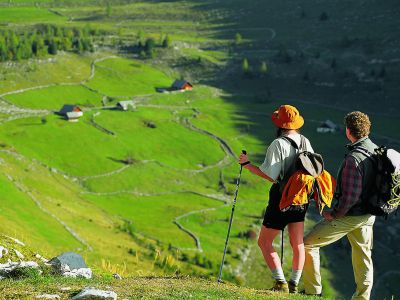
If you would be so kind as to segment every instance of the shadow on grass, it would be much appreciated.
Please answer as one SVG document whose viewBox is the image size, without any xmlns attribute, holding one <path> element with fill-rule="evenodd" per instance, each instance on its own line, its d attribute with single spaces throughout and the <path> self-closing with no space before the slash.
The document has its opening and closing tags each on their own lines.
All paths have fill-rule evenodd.
<svg viewBox="0 0 400 300">
<path fill-rule="evenodd" d="M 400 115 L 400 102 L 396 100 L 400 92 L 400 87 L 393 82 L 399 78 L 399 72 L 393 67 L 391 75 L 383 79 L 373 75 L 382 65 L 374 65 L 370 62 L 388 61 L 388 57 L 395 59 L 392 50 L 400 45 L 397 41 L 389 45 L 385 40 L 394 41 L 396 33 L 384 30 L 385 26 L 393 26 L 399 22 L 394 16 L 400 12 L 400 8 L 393 0 L 379 6 L 372 1 L 363 1 L 363 7 L 359 6 L 360 1 L 349 2 L 331 1 L 311 1 L 300 4 L 295 1 L 283 1 L 277 0 L 267 1 L 223 0 L 209 1 L 191 0 L 195 5 L 193 9 L 198 12 L 215 15 L 208 20 L 213 26 L 208 35 L 214 38 L 225 42 L 217 44 L 204 46 L 203 50 L 219 50 L 231 52 L 230 58 L 223 67 L 216 67 L 205 76 L 198 78 L 199 83 L 215 87 L 223 91 L 225 101 L 234 104 L 241 117 L 233 117 L 239 132 L 245 132 L 267 145 L 275 138 L 275 130 L 270 120 L 271 112 L 282 104 L 293 104 L 307 115 L 306 124 L 303 133 L 313 138 L 311 141 L 326 159 L 329 170 L 334 175 L 345 152 L 344 145 L 347 141 L 341 136 L 328 136 L 316 135 L 315 130 L 318 122 L 328 119 L 341 123 L 346 112 L 354 110 L 364 111 L 380 121 L 386 116 L 395 117 Z M 324 263 L 333 276 L 331 282 L 335 289 L 346 298 L 350 297 L 354 289 L 350 250 L 344 241 L 324 248 L 327 258 Z M 374 255 L 375 265 L 386 265 L 389 258 L 385 255 Z M 243 76 L 242 65 L 244 58 L 248 59 L 250 76 Z M 177 67 L 185 69 L 196 68 L 196 64 L 183 60 Z M 267 62 L 268 70 L 265 76 L 260 76 L 258 71 L 263 61 Z M 380 134 L 387 134 L 386 130 L 395 138 L 400 139 L 399 133 L 388 127 Z M 378 26 L 374 20 L 377 14 L 385 15 L 385 21 Z M 254 161 L 263 162 L 263 154 L 250 154 Z M 375 236 L 378 241 L 387 234 L 378 229 Z M 371 39 L 376 47 L 368 50 L 365 41 Z M 343 41 L 347 36 L 351 36 L 352 45 L 344 45 Z M 385 269 L 376 269 L 375 278 L 385 273 Z M 243 40 L 235 44 L 235 37 L 238 32 Z M 250 128 L 243 128 L 243 123 L 251 123 Z M 399 238 L 393 236 L 393 243 L 399 243 Z M 320 19 L 324 11 L 328 18 Z M 377 83 L 380 88 L 373 88 Z M 385 141 L 390 146 L 392 142 Z M 341 278 L 346 278 L 345 284 Z"/>
</svg>

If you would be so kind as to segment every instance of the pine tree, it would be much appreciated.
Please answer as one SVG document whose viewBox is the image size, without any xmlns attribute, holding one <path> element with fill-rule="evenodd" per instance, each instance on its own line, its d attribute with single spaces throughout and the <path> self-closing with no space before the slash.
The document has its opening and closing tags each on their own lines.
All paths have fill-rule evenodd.
<svg viewBox="0 0 400 300">
<path fill-rule="evenodd" d="M 77 38 L 75 42 L 75 49 L 76 49 L 78 53 L 82 53 L 83 51 L 83 44 L 81 38 Z"/>
<path fill-rule="evenodd" d="M 0 36 L 0 61 L 5 61 L 7 58 L 7 49 L 5 40 L 3 36 Z"/>
<path fill-rule="evenodd" d="M 138 46 L 140 49 L 144 47 L 144 43 L 145 44 L 143 40 L 144 40 L 144 35 L 142 30 L 140 30 L 137 35 Z"/>
<path fill-rule="evenodd" d="M 7 51 L 8 60 L 12 60 L 12 59 L 16 60 L 17 49 L 19 44 L 19 39 L 17 35 L 12 31 L 8 31 L 8 33 L 6 37 L 6 41 Z"/>
<path fill-rule="evenodd" d="M 44 42 L 44 40 L 43 38 L 39 36 L 36 40 L 36 48 L 34 52 L 37 57 L 43 57 L 45 56 L 47 52 L 47 48 Z"/>
<path fill-rule="evenodd" d="M 250 68 L 249 63 L 247 59 L 248 58 L 244 58 L 243 62 L 242 63 L 242 69 L 243 73 L 247 74 L 248 72 L 249 74 Z"/>
<path fill-rule="evenodd" d="M 64 50 L 65 51 L 71 50 L 72 48 L 72 43 L 71 39 L 70 39 L 66 37 L 63 37 L 61 41 L 61 45 L 60 49 Z"/>
<path fill-rule="evenodd" d="M 72 40 L 74 36 L 74 31 L 70 29 L 65 29 L 64 34 L 64 36 L 72 41 Z"/>
<path fill-rule="evenodd" d="M 19 43 L 19 39 L 15 32 L 11 31 L 9 31 L 9 35 L 8 39 L 9 47 L 13 49 L 16 49 Z"/>
<path fill-rule="evenodd" d="M 48 48 L 48 53 L 52 55 L 56 55 L 58 51 L 58 48 L 56 43 L 53 38 L 52 40 L 49 41 Z"/>
<path fill-rule="evenodd" d="M 30 39 L 26 38 L 21 45 L 22 53 L 22 58 L 24 59 L 28 59 L 32 57 L 33 55 L 31 45 Z"/>
<path fill-rule="evenodd" d="M 155 40 L 152 38 L 148 38 L 146 41 L 144 49 L 145 51 L 148 55 L 152 52 L 153 52 L 154 48 L 155 48 L 156 44 Z"/>
<path fill-rule="evenodd" d="M 242 37 L 240 33 L 236 33 L 235 38 L 235 45 L 239 45 L 242 41 Z"/>
<path fill-rule="evenodd" d="M 54 35 L 59 38 L 62 38 L 63 36 L 63 32 L 61 28 L 57 25 L 54 25 Z"/>
<path fill-rule="evenodd" d="M 73 36 L 75 36 L 79 38 L 83 37 L 82 29 L 81 31 L 79 28 L 75 28 L 74 31 Z"/>
<path fill-rule="evenodd" d="M 168 48 L 170 47 L 172 43 L 170 38 L 169 35 L 166 35 L 164 39 L 163 38 L 162 47 L 164 48 Z"/>
<path fill-rule="evenodd" d="M 23 57 L 21 56 L 23 56 L 22 47 L 18 47 L 16 50 L 15 54 L 14 55 L 14 60 L 19 61 L 21 61 Z"/>
<path fill-rule="evenodd" d="M 87 38 L 83 38 L 85 39 L 82 39 L 82 50 L 85 51 L 89 51 L 90 47 L 90 43 L 88 39 Z"/>
<path fill-rule="evenodd" d="M 260 70 L 259 70 L 262 75 L 265 75 L 267 73 L 268 69 L 267 65 L 265 61 L 263 61 L 260 66 Z"/>
<path fill-rule="evenodd" d="M 106 13 L 107 17 L 110 17 L 112 13 L 112 8 L 110 2 L 107 2 L 106 7 Z"/>
</svg>

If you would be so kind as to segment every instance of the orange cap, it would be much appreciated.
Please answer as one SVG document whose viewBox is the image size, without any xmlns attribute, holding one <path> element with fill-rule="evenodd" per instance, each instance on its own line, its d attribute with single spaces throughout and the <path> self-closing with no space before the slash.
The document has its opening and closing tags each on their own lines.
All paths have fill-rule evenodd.
<svg viewBox="0 0 400 300">
<path fill-rule="evenodd" d="M 304 120 L 297 109 L 293 106 L 289 105 L 281 105 L 278 110 L 273 113 L 272 116 L 272 121 L 277 127 L 285 129 L 293 129 L 295 130 L 301 128 L 304 124 Z"/>
</svg>

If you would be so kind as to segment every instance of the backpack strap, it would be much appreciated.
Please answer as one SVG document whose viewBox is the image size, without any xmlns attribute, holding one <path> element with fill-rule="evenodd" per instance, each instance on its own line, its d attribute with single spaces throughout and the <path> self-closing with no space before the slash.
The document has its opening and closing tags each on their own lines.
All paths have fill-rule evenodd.
<svg viewBox="0 0 400 300">
<path fill-rule="evenodd" d="M 291 138 L 287 136 L 281 136 L 280 138 L 287 141 L 288 142 L 297 150 L 301 151 L 305 151 L 307 150 L 307 146 L 305 137 L 302 135 L 300 135 L 300 146 Z"/>
<path fill-rule="evenodd" d="M 300 146 L 291 138 L 287 136 L 281 136 L 280 138 L 290 143 L 292 147 L 296 150 L 297 154 L 301 152 L 306 150 L 305 144 L 306 146 L 305 137 L 301 135 L 300 134 L 301 139 Z M 287 183 L 287 182 L 290 177 L 294 172 L 296 168 L 296 160 L 295 160 L 292 165 L 289 169 L 287 174 L 284 174 L 284 177 L 279 181 L 280 191 L 282 193 L 284 188 Z"/>
<path fill-rule="evenodd" d="M 357 147 L 353 149 L 350 153 L 351 154 L 352 152 L 356 152 L 360 153 L 369 158 L 371 158 L 373 155 L 373 153 L 372 153 L 367 149 L 363 147 Z"/>
<path fill-rule="evenodd" d="M 292 147 L 296 149 L 297 150 L 299 150 L 299 147 L 295 141 L 287 136 L 281 136 L 280 138 L 290 143 Z"/>
<path fill-rule="evenodd" d="M 303 135 L 299 136 L 301 137 L 300 148 L 301 151 L 305 151 L 307 150 L 307 146 L 305 137 Z"/>
</svg>

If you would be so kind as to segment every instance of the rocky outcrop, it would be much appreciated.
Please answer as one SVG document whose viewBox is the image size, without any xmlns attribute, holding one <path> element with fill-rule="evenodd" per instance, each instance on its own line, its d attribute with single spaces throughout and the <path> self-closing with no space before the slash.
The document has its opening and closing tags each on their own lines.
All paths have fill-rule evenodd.
<svg viewBox="0 0 400 300">
<path fill-rule="evenodd" d="M 111 291 L 105 291 L 90 287 L 88 287 L 79 292 L 78 294 L 71 298 L 71 300 L 77 300 L 86 299 L 95 300 L 100 299 L 98 300 L 105 299 L 110 299 L 115 300 L 117 299 L 117 295 L 115 292 Z"/>
<path fill-rule="evenodd" d="M 17 278 L 25 276 L 31 270 L 40 274 L 41 272 L 39 265 L 41 263 L 43 263 L 41 255 L 36 254 L 27 248 L 24 243 L 23 243 L 17 239 L 3 235 L 0 235 L 0 279 L 11 278 Z"/>
<path fill-rule="evenodd" d="M 52 266 L 55 271 L 65 277 L 74 277 L 72 278 L 82 277 L 88 279 L 92 278 L 92 269 L 88 268 L 82 256 L 76 253 L 72 252 L 68 252 L 60 255 L 51 259 L 48 263 Z"/>
</svg>

